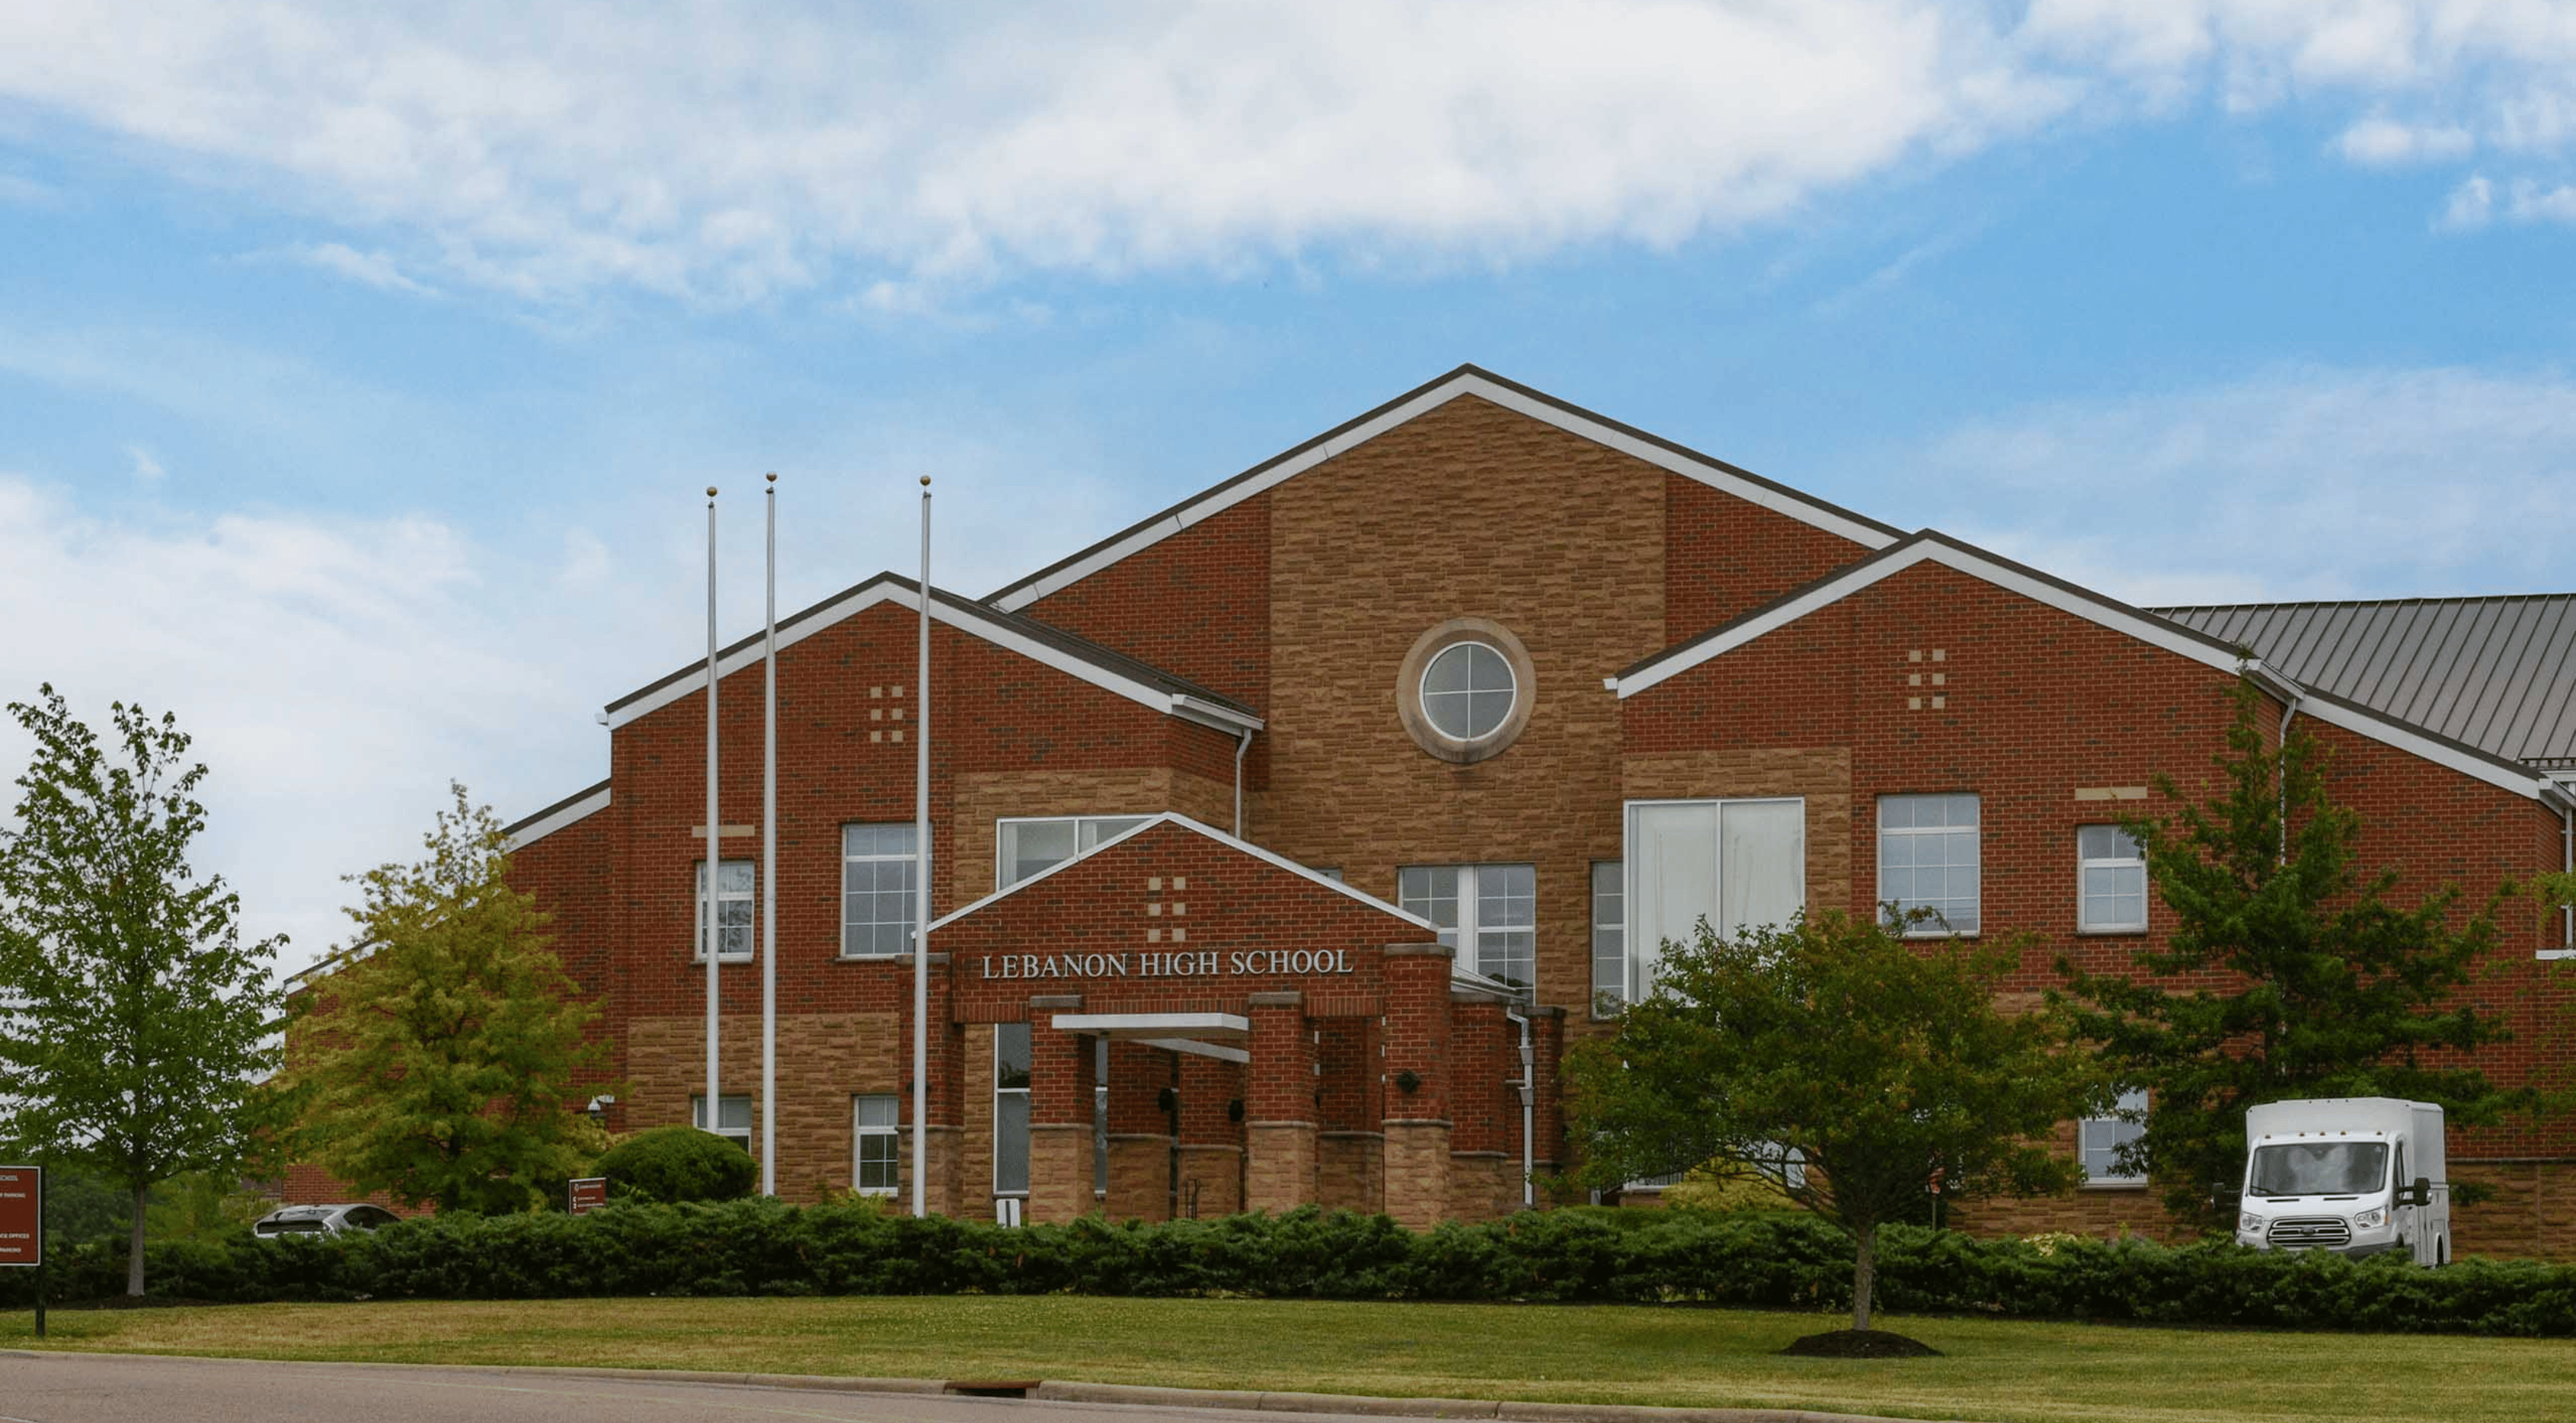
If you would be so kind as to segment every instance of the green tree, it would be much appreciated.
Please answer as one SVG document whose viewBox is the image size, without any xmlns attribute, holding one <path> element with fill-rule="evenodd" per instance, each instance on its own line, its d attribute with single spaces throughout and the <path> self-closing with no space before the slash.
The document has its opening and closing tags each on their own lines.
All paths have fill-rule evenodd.
<svg viewBox="0 0 2576 1423">
<path fill-rule="evenodd" d="M 1998 1011 L 1994 992 L 2015 961 L 2011 948 L 1980 949 L 1960 939 L 1906 941 L 1879 924 L 1824 911 L 1724 942 L 1702 920 L 1693 946 L 1667 944 L 1655 994 L 1627 1008 L 1615 1036 L 1579 1045 L 1568 1057 L 1574 1120 L 1589 1148 L 1582 1178 L 1600 1186 L 1702 1166 L 1771 1175 L 1791 1200 L 1849 1231 L 1856 1244 L 1853 1329 L 1870 1329 L 1877 1228 L 1919 1210 L 1935 1180 L 1950 1199 L 2060 1191 L 2075 1181 L 2076 1165 L 2033 1143 L 2105 1090 L 2090 1059 L 2062 1051 L 2062 1026 L 2046 1012 L 2017 1016 Z"/>
<path fill-rule="evenodd" d="M 509 1211 L 539 1203 L 547 1183 L 579 1175 L 606 1139 L 580 1109 L 585 1092 L 611 1089 L 583 1078 L 604 1052 L 586 1033 L 600 1011 L 583 997 L 549 945 L 547 919 L 529 895 L 510 887 L 505 837 L 496 817 L 452 784 L 453 803 L 423 840 L 429 857 L 413 865 L 386 864 L 357 877 L 363 904 L 348 911 L 361 929 L 357 943 L 303 1001 L 289 1072 L 305 1098 L 306 1139 L 316 1161 L 364 1193 L 383 1189 L 410 1206 L 432 1201 L 442 1210 Z"/>
<path fill-rule="evenodd" d="M 33 703 L 10 703 L 8 712 L 36 740 L 12 828 L 0 828 L 0 1131 L 11 1151 L 92 1168 L 128 1200 L 128 1294 L 143 1294 L 147 1198 L 154 1184 L 186 1171 L 236 1172 L 274 1140 L 276 1098 L 259 1085 L 274 1066 L 280 999 L 268 969 L 283 936 L 244 947 L 236 929 L 239 901 L 218 875 L 199 879 L 187 856 L 207 817 L 195 795 L 208 769 L 187 759 L 191 740 L 168 713 L 156 720 L 138 706 L 113 704 L 114 746 L 106 746 L 48 684 Z"/>
<path fill-rule="evenodd" d="M 2165 775 L 2156 784 L 2178 807 L 2167 820 L 2129 822 L 2173 927 L 2166 947 L 2139 952 L 2132 972 L 2088 972 L 2061 958 L 2072 1032 L 2096 1047 L 2124 1084 L 2150 1090 L 2144 1135 L 2122 1148 L 2123 1167 L 2148 1172 L 2173 1215 L 2217 1229 L 2230 1210 L 2212 1187 L 2238 1179 L 2243 1167 L 2245 1109 L 2264 1102 L 2317 1097 L 2391 1096 L 2440 1103 L 2454 1124 L 2483 1124 L 2534 1100 L 2528 1091 L 2498 1089 L 2467 1057 L 2510 1034 L 2464 991 L 2500 938 L 2498 912 L 2514 891 L 2506 885 L 2476 913 L 2460 915 L 2457 886 L 2436 887 L 2410 908 L 2389 903 L 2398 870 L 2362 868 L 2360 815 L 2328 794 L 2329 751 L 2296 722 L 2277 746 L 2263 724 L 2261 694 L 2241 681 L 2211 795 L 2194 803 Z"/>
</svg>

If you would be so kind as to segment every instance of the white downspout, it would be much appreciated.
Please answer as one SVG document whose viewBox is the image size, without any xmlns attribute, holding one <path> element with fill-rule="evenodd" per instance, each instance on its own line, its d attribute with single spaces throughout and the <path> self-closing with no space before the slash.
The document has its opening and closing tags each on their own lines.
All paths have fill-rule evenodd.
<svg viewBox="0 0 2576 1423">
<path fill-rule="evenodd" d="M 1507 1005 L 1506 1018 L 1518 1025 L 1521 1078 L 1509 1084 L 1517 1088 L 1521 1105 L 1522 1209 L 1534 1209 L 1534 1052 L 1529 1018 Z"/>
<path fill-rule="evenodd" d="M 2276 791 L 2276 819 L 2279 837 L 2278 860 L 2286 865 L 2287 852 L 2286 773 L 2277 778 Z M 2292 723 L 2298 715 L 2303 697 L 2300 689 L 2293 684 L 2278 728 L 2280 749 L 2286 752 Z"/>
<path fill-rule="evenodd" d="M 1241 729 L 1238 747 L 1234 760 L 1233 836 L 1242 841 L 1244 833 L 1243 797 L 1243 768 L 1245 755 L 1248 751 L 1254 729 L 1248 726 Z"/>
<path fill-rule="evenodd" d="M 2576 788 L 2571 788 L 2571 794 L 2568 803 L 2562 807 L 2562 838 L 2563 842 L 2562 869 L 2571 876 L 2576 876 Z M 2563 946 L 2569 953 L 2576 953 L 2576 902 L 2562 909 L 2563 931 Z M 2571 885 L 2571 892 L 2576 892 L 2576 885 Z"/>
</svg>

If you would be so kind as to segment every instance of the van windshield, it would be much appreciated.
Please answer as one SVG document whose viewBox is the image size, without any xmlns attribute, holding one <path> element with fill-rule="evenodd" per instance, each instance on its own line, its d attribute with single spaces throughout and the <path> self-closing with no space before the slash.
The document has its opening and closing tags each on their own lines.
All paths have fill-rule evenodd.
<svg viewBox="0 0 2576 1423">
<path fill-rule="evenodd" d="M 2249 1178 L 2248 1193 L 2260 1196 L 2357 1195 L 2381 1188 L 2390 1150 L 2384 1141 L 2331 1141 L 2259 1146 L 2254 1153 Z"/>
</svg>

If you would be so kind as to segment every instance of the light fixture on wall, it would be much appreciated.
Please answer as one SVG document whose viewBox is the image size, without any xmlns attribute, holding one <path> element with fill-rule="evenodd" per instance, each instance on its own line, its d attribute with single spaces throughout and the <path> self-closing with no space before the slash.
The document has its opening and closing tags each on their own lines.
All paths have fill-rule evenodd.
<svg viewBox="0 0 2576 1423">
<path fill-rule="evenodd" d="M 590 1119 L 595 1123 L 604 1121 L 607 1108 L 615 1104 L 617 1099 L 614 1095 L 602 1094 L 593 1097 L 588 1103 L 585 1110 Z"/>
</svg>

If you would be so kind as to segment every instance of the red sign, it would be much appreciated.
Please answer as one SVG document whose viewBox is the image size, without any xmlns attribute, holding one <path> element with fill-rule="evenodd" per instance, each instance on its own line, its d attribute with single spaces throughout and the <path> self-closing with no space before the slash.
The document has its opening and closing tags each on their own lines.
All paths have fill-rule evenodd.
<svg viewBox="0 0 2576 1423">
<path fill-rule="evenodd" d="M 569 1209 L 573 1215 L 585 1214 L 606 1204 L 607 1177 L 573 1179 L 569 1184 Z"/>
<path fill-rule="evenodd" d="M 0 1266 L 36 1266 L 42 1263 L 42 1207 L 43 1185 L 41 1168 L 29 1166 L 0 1166 Z"/>
</svg>

